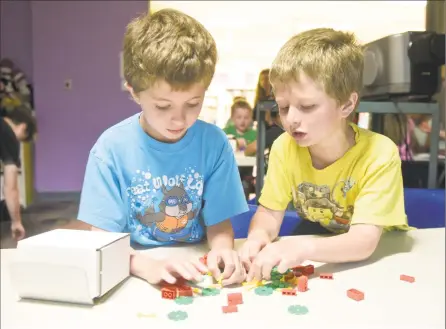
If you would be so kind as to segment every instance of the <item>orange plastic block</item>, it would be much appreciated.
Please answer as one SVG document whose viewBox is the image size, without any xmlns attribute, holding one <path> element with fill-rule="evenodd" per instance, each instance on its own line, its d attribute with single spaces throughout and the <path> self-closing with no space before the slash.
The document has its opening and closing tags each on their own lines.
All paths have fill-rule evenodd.
<svg viewBox="0 0 446 329">
<path fill-rule="evenodd" d="M 228 305 L 234 305 L 243 304 L 243 297 L 241 293 L 232 293 L 227 295 L 228 301 Z"/>
<path fill-rule="evenodd" d="M 400 280 L 412 283 L 415 282 L 415 278 L 411 276 L 405 275 L 400 275 Z"/>
<path fill-rule="evenodd" d="M 177 290 L 174 288 L 169 288 L 165 287 L 161 289 L 162 297 L 162 298 L 167 299 L 175 299 L 177 296 Z"/>
<path fill-rule="evenodd" d="M 296 296 L 296 291 L 294 289 L 286 288 L 288 289 L 283 289 L 282 291 L 282 295 L 295 296 Z"/>
<path fill-rule="evenodd" d="M 302 276 L 298 278 L 297 288 L 299 292 L 304 292 L 308 290 L 308 277 L 306 276 Z"/>
<path fill-rule="evenodd" d="M 329 273 L 321 273 L 320 276 L 321 279 L 333 279 L 333 274 Z"/>
<path fill-rule="evenodd" d="M 187 286 L 181 286 L 178 290 L 178 295 L 181 296 L 193 296 L 193 292 L 191 287 Z"/>
<path fill-rule="evenodd" d="M 364 293 L 356 289 L 351 289 L 347 291 L 347 296 L 352 299 L 358 301 L 360 301 L 364 299 Z"/>
<path fill-rule="evenodd" d="M 238 309 L 236 305 L 230 305 L 226 306 L 223 306 L 222 309 L 223 313 L 233 313 L 238 312 Z"/>
</svg>

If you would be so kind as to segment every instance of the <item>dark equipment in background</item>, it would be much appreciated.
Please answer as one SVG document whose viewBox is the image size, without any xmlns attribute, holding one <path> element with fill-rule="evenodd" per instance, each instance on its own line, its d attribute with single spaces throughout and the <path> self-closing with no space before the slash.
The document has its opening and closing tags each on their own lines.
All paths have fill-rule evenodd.
<svg viewBox="0 0 446 329">
<path fill-rule="evenodd" d="M 391 35 L 369 43 L 365 47 L 363 80 L 364 86 L 361 99 L 365 101 L 386 101 L 390 100 L 397 101 L 430 101 L 432 96 L 439 91 L 441 83 L 440 66 L 445 64 L 445 35 L 427 31 L 421 32 L 408 32 Z"/>
</svg>

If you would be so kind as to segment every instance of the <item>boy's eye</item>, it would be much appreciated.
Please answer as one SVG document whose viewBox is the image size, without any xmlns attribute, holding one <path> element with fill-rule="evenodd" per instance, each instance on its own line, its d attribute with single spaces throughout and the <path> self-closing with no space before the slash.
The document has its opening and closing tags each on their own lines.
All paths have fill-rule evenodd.
<svg viewBox="0 0 446 329">
<path fill-rule="evenodd" d="M 197 104 L 188 104 L 186 105 L 190 108 L 194 108 L 198 106 L 199 106 L 200 103 L 195 103 Z"/>
<path fill-rule="evenodd" d="M 159 110 L 168 110 L 170 107 L 170 105 L 162 106 L 156 105 L 156 108 Z"/>
<path fill-rule="evenodd" d="M 315 105 L 311 105 L 307 106 L 301 106 L 302 110 L 311 110 L 315 108 Z"/>
</svg>

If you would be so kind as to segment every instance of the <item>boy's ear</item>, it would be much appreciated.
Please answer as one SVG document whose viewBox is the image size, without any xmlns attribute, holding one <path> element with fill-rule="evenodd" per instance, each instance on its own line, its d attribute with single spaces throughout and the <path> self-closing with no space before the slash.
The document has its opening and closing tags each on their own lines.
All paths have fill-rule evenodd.
<svg viewBox="0 0 446 329">
<path fill-rule="evenodd" d="M 342 106 L 341 111 L 342 117 L 345 118 L 349 117 L 352 112 L 356 109 L 356 107 L 359 97 L 358 93 L 354 92 L 355 93 L 352 93 L 346 103 Z"/>
<path fill-rule="evenodd" d="M 138 104 L 140 104 L 139 98 L 134 91 L 134 89 L 130 86 L 128 82 L 125 82 L 125 87 L 132 97 L 133 100 Z"/>
</svg>

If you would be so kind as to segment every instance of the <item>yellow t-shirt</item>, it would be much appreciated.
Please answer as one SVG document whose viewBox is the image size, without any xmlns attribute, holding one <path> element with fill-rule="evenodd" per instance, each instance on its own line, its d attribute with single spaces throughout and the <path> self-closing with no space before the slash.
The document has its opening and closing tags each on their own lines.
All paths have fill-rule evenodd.
<svg viewBox="0 0 446 329">
<path fill-rule="evenodd" d="M 336 233 L 345 233 L 352 224 L 369 224 L 381 226 L 387 231 L 395 229 L 406 230 L 410 229 L 407 222 L 404 206 L 403 184 L 399 152 L 395 143 L 385 136 L 360 128 L 354 124 L 350 124 L 355 132 L 356 144 L 341 158 L 329 166 L 321 170 L 314 169 L 308 148 L 299 146 L 288 133 L 282 134 L 273 144 L 269 158 L 269 166 L 259 203 L 265 207 L 274 210 L 285 210 L 292 200 L 300 218 L 319 223 L 330 231 Z"/>
</svg>

